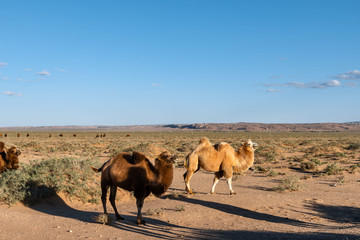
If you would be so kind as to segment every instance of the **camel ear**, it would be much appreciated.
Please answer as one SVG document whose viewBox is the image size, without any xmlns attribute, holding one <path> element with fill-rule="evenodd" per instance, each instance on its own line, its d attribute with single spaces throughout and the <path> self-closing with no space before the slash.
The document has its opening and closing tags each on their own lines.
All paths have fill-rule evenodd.
<svg viewBox="0 0 360 240">
<path fill-rule="evenodd" d="M 162 152 L 159 156 L 159 158 L 158 156 L 159 160 L 167 160 L 165 159 L 169 158 L 169 156 L 168 152 L 164 151 L 166 152 Z"/>
<path fill-rule="evenodd" d="M 133 161 L 134 159 L 134 164 L 136 164 L 142 161 L 146 160 L 146 156 L 141 153 L 134 151 L 132 155 Z"/>
</svg>

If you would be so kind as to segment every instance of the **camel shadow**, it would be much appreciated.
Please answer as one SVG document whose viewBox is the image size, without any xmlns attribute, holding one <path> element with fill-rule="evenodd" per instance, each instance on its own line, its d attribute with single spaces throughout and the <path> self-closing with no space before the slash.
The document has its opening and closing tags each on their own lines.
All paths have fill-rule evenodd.
<svg viewBox="0 0 360 240">
<path fill-rule="evenodd" d="M 126 220 L 117 221 L 113 220 L 109 226 L 124 231 L 140 234 L 144 236 L 162 239 L 172 239 L 187 235 L 190 232 L 197 231 L 189 228 L 176 225 L 154 218 L 145 217 L 146 225 L 138 226 L 136 223 L 137 217 L 135 212 L 134 215 L 128 215 L 124 214 L 120 215 Z M 86 223 L 101 224 L 95 219 L 102 213 L 93 211 L 85 211 L 76 209 L 68 205 L 58 194 L 54 194 L 53 196 L 45 198 L 37 203 L 34 204 L 28 207 L 39 212 L 54 216 L 78 220 Z M 114 213 L 109 213 L 109 216 L 113 219 L 117 219 L 116 218 Z"/>
<path fill-rule="evenodd" d="M 264 231 L 227 230 L 217 230 L 193 228 L 188 226 L 185 227 L 150 217 L 145 217 L 146 225 L 137 226 L 136 221 L 137 217 L 135 213 L 132 215 L 122 215 L 126 220 L 114 221 L 106 227 L 112 227 L 125 232 L 134 233 L 146 238 L 153 238 L 169 240 L 172 239 L 206 239 L 210 240 L 227 239 L 296 239 L 300 240 L 307 239 L 359 239 L 357 235 L 351 235 L 331 233 L 287 233 Z M 287 224 L 295 226 L 301 226 L 314 227 L 319 225 L 305 223 L 301 221 L 284 218 L 262 213 L 258 213 L 245 209 L 224 204 L 184 197 L 180 195 L 176 197 L 170 196 L 164 196 L 177 201 L 181 201 L 193 204 L 197 204 L 232 214 L 265 221 Z M 94 220 L 101 213 L 99 212 L 78 210 L 69 206 L 61 197 L 56 194 L 55 195 L 31 206 L 31 209 L 44 213 L 55 216 L 73 219 L 88 223 L 101 224 Z M 331 210 L 324 207 L 322 212 L 327 212 Z M 115 214 L 111 212 L 110 216 L 115 220 Z"/>
<path fill-rule="evenodd" d="M 337 206 L 327 205 L 316 203 L 310 203 L 306 205 L 305 204 L 305 208 L 317 212 L 317 214 L 312 214 L 318 217 L 324 218 L 338 223 L 350 223 L 358 225 L 360 224 L 360 208 L 345 206 Z M 308 213 L 306 214 L 310 214 L 312 213 Z"/>
<path fill-rule="evenodd" d="M 270 214 L 262 213 L 257 212 L 242 208 L 230 205 L 217 202 L 214 202 L 192 198 L 189 198 L 183 195 L 167 195 L 166 197 L 171 199 L 188 203 L 193 204 L 199 205 L 220 211 L 224 212 L 229 214 L 236 215 L 257 220 L 275 223 L 285 224 L 300 227 L 307 227 L 311 228 L 320 227 L 327 227 L 319 224 L 310 223 L 285 217 L 275 216 Z"/>
<path fill-rule="evenodd" d="M 59 195 L 55 193 L 53 196 L 45 198 L 38 202 L 29 206 L 29 208 L 30 208 L 39 212 L 46 213 L 46 214 L 55 216 L 60 217 L 75 219 L 84 222 L 91 223 L 95 223 L 95 217 L 100 213 L 96 212 L 84 211 L 75 209 L 69 206 Z"/>
</svg>

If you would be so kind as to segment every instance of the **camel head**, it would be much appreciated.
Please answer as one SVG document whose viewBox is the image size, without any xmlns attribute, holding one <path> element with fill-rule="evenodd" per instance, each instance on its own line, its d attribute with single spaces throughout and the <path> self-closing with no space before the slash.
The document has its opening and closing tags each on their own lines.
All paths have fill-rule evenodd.
<svg viewBox="0 0 360 240">
<path fill-rule="evenodd" d="M 246 142 L 242 143 L 242 147 L 247 151 L 250 152 L 254 152 L 256 147 L 258 146 L 258 144 L 253 142 L 252 142 L 249 138 Z"/>
<path fill-rule="evenodd" d="M 14 160 L 18 160 L 18 156 L 21 155 L 21 151 L 17 149 L 17 148 L 13 146 L 12 148 L 11 146 L 11 148 L 7 150 L 8 159 L 10 160 L 10 159 Z"/>
<path fill-rule="evenodd" d="M 13 156 L 17 156 L 21 155 L 21 151 L 17 149 L 17 148 L 13 146 L 14 147 L 12 147 L 9 149 L 8 149 L 7 153 Z"/>
<path fill-rule="evenodd" d="M 176 155 L 172 155 L 168 152 L 166 151 L 164 152 L 163 152 L 159 155 L 155 161 L 155 165 L 157 163 L 161 163 L 167 165 L 171 165 L 175 163 L 177 158 L 177 156 Z"/>
</svg>

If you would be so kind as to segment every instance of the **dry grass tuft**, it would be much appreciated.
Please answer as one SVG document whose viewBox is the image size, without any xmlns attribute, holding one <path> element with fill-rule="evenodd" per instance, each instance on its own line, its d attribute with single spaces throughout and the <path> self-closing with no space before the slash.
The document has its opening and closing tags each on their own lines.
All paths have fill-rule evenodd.
<svg viewBox="0 0 360 240">
<path fill-rule="evenodd" d="M 107 214 L 99 214 L 99 215 L 94 217 L 93 220 L 96 222 L 106 225 L 111 225 L 111 224 L 113 220 L 114 219 Z"/>
<path fill-rule="evenodd" d="M 306 162 L 302 162 L 300 165 L 300 167 L 301 171 L 305 171 L 303 172 L 308 171 L 315 170 L 317 169 L 317 165 L 313 162 L 312 161 L 308 161 Z"/>
</svg>

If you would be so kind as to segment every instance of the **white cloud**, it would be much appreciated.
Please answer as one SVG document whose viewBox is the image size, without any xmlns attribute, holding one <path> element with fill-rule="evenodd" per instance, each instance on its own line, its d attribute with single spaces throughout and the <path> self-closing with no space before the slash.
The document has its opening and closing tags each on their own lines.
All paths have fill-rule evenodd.
<svg viewBox="0 0 360 240">
<path fill-rule="evenodd" d="M 33 82 L 31 80 L 27 80 L 20 78 L 16 79 L 17 81 L 22 82 Z"/>
<path fill-rule="evenodd" d="M 28 72 L 32 71 L 32 69 L 26 68 L 23 70 Z"/>
<path fill-rule="evenodd" d="M 152 83 L 152 86 L 155 87 L 162 87 L 162 84 L 154 83 Z"/>
<path fill-rule="evenodd" d="M 20 96 L 18 97 L 22 96 L 22 93 L 18 93 L 10 91 L 7 91 L 3 93 L 4 95 L 11 96 Z"/>
<path fill-rule="evenodd" d="M 39 75 L 46 76 L 50 76 L 51 75 L 50 72 L 49 72 L 45 70 L 42 71 L 37 73 Z"/>
<path fill-rule="evenodd" d="M 8 63 L 2 62 L 0 62 L 0 68 L 4 67 L 4 66 L 8 65 Z"/>
<path fill-rule="evenodd" d="M 358 85 L 358 83 L 356 82 L 348 82 L 346 85 L 346 86 L 351 87 L 357 87 Z"/>
<path fill-rule="evenodd" d="M 344 80 L 360 80 L 360 71 L 358 70 L 352 70 L 354 71 L 345 72 L 347 73 L 340 74 L 334 77 L 336 78 Z"/>
<path fill-rule="evenodd" d="M 308 86 L 306 83 L 302 82 L 288 82 L 290 83 L 286 83 L 281 86 L 287 87 L 302 88 L 307 88 Z"/>
<path fill-rule="evenodd" d="M 267 92 L 273 93 L 278 92 L 282 92 L 282 90 L 276 89 L 267 89 Z"/>
<path fill-rule="evenodd" d="M 341 85 L 340 81 L 336 80 L 332 80 L 328 81 L 323 83 L 322 82 L 320 86 L 329 87 L 334 87 L 341 86 Z"/>
<path fill-rule="evenodd" d="M 5 80 L 9 80 L 9 77 L 3 77 L 0 79 Z"/>
<path fill-rule="evenodd" d="M 316 89 L 323 89 L 332 87 L 336 87 L 341 86 L 341 85 L 340 81 L 336 80 L 328 80 L 330 81 L 316 82 L 312 82 L 308 83 L 302 82 L 290 82 L 282 84 L 263 84 L 267 87 L 283 87 L 301 89 L 311 88 Z M 270 90 L 269 88 L 268 92 Z"/>
</svg>

